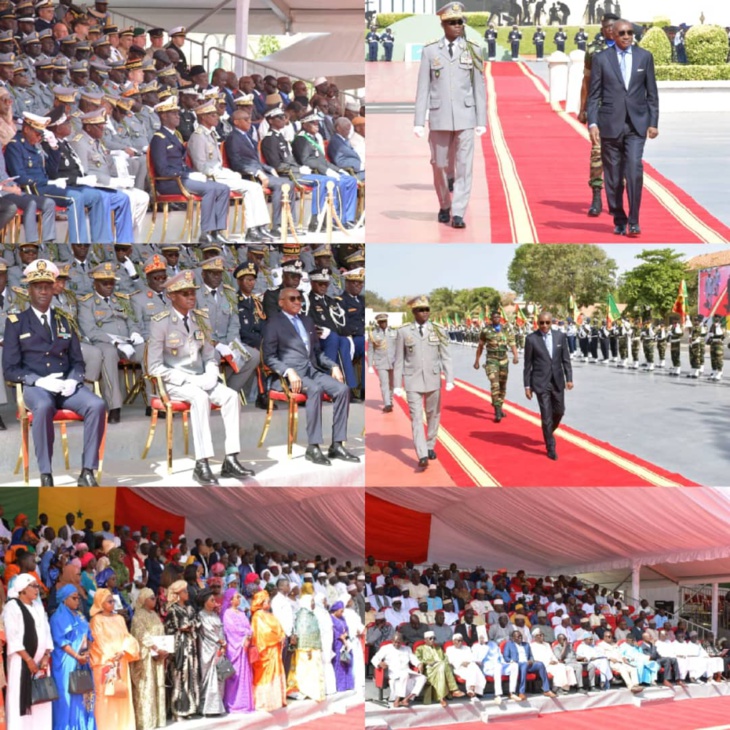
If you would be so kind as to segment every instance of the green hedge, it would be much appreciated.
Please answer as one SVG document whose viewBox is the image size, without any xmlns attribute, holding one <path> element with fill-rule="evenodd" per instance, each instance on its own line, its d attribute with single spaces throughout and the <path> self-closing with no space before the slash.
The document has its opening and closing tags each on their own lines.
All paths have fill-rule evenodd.
<svg viewBox="0 0 730 730">
<path fill-rule="evenodd" d="M 592 26 L 565 26 L 564 30 L 567 36 L 565 51 L 568 55 L 572 51 L 577 49 L 574 38 L 580 27 L 584 27 L 590 44 L 598 31 L 600 30 L 600 25 Z M 532 36 L 535 31 L 535 26 L 519 27 L 523 37 L 520 43 L 520 52 L 524 55 L 535 55 L 535 47 L 532 42 Z M 557 50 L 553 38 L 557 30 L 557 26 L 551 26 L 543 25 L 542 28 L 546 35 L 544 47 L 545 57 Z M 507 49 L 511 48 L 508 36 L 512 27 L 497 27 L 497 43 Z M 483 36 L 488 26 L 475 27 L 468 23 Z"/>
<path fill-rule="evenodd" d="M 728 36 L 722 27 L 714 25 L 695 25 L 687 32 L 685 38 L 685 46 L 688 63 L 694 65 L 721 65 L 726 63 L 728 56 Z"/>
<path fill-rule="evenodd" d="M 730 80 L 730 64 L 726 64 L 722 65 L 688 65 L 677 64 L 656 66 L 656 77 L 658 81 L 701 81 Z"/>
<path fill-rule="evenodd" d="M 667 35 L 664 30 L 656 26 L 650 28 L 642 38 L 640 44 L 641 47 L 652 53 L 656 65 L 665 65 L 672 62 L 672 48 Z"/>
<path fill-rule="evenodd" d="M 672 25 L 670 17 L 666 16 L 655 16 L 651 22 L 650 26 L 662 29 L 668 27 Z"/>
<path fill-rule="evenodd" d="M 378 29 L 384 29 L 391 26 L 395 23 L 399 21 L 412 16 L 412 13 L 379 13 L 376 17 L 376 24 Z"/>
</svg>

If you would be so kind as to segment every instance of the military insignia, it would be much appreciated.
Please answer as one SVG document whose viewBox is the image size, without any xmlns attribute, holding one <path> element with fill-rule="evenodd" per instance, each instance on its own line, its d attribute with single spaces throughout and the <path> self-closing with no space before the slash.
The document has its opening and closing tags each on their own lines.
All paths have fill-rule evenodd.
<svg viewBox="0 0 730 730">
<path fill-rule="evenodd" d="M 198 330 L 197 329 L 194 333 L 194 337 L 195 339 L 200 341 L 204 340 L 204 336 L 202 331 Z"/>
<path fill-rule="evenodd" d="M 13 323 L 17 323 L 18 321 L 18 317 L 14 314 L 8 314 L 7 319 L 9 321 Z"/>
<path fill-rule="evenodd" d="M 169 310 L 165 310 L 157 314 L 152 317 L 152 321 L 158 322 L 169 316 L 171 314 Z"/>
<path fill-rule="evenodd" d="M 42 259 L 37 262 L 37 270 L 40 271 L 45 271 L 47 267 L 46 261 Z"/>
<path fill-rule="evenodd" d="M 179 347 L 182 343 L 182 336 L 178 332 L 173 332 L 168 335 L 167 340 L 167 346 L 172 348 L 173 347 Z"/>
</svg>

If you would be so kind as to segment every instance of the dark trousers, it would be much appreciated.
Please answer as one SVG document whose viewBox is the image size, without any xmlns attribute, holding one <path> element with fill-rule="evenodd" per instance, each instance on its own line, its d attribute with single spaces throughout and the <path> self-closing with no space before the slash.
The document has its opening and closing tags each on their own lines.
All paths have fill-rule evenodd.
<svg viewBox="0 0 730 730">
<path fill-rule="evenodd" d="M 613 217 L 615 226 L 638 225 L 643 185 L 643 152 L 646 138 L 639 135 L 628 121 L 624 124 L 624 132 L 617 138 L 601 138 L 601 154 L 603 169 L 605 191 L 610 213 Z M 627 218 L 624 206 L 624 188 L 627 194 L 629 211 Z"/>
<path fill-rule="evenodd" d="M 540 410 L 543 435 L 547 450 L 551 451 L 555 449 L 555 439 L 553 435 L 554 430 L 559 426 L 565 411 L 564 398 L 564 390 L 551 383 L 549 389 L 535 394 L 537 398 Z"/>
<path fill-rule="evenodd" d="M 327 338 L 319 341 L 323 352 L 327 355 L 327 357 L 335 362 L 340 362 L 347 386 L 354 389 L 358 384 L 356 378 L 352 358 L 350 355 L 350 343 L 348 338 L 337 334 L 336 332 L 332 331 Z"/>
<path fill-rule="evenodd" d="M 588 338 L 578 338 L 578 342 L 581 353 L 583 357 L 587 357 L 589 353 L 589 347 Z"/>
<path fill-rule="evenodd" d="M 511 55 L 512 59 L 517 59 L 519 55 L 519 42 L 512 42 L 511 45 Z"/>
<path fill-rule="evenodd" d="M 99 461 L 99 449 L 104 435 L 106 406 L 104 401 L 82 386 L 72 396 L 65 398 L 35 386 L 26 386 L 23 392 L 24 398 L 28 408 L 33 414 L 32 432 L 37 462 L 41 473 L 52 473 L 52 458 L 55 433 L 53 419 L 58 410 L 67 409 L 74 411 L 84 418 L 84 441 L 82 463 L 82 468 L 97 470 Z"/>
<path fill-rule="evenodd" d="M 488 51 L 488 59 L 492 59 L 496 58 L 496 41 L 492 40 L 487 41 Z"/>
<path fill-rule="evenodd" d="M 385 61 L 388 62 L 392 61 L 393 50 L 394 44 L 390 43 L 392 44 L 386 44 L 384 45 L 385 57 Z"/>
<path fill-rule="evenodd" d="M 576 339 L 577 339 L 575 335 L 567 335 L 567 338 L 569 351 L 571 355 L 575 352 L 576 348 Z"/>
<path fill-rule="evenodd" d="M 618 357 L 618 337 L 610 337 L 609 340 L 610 350 L 611 356 L 615 358 Z"/>
<path fill-rule="evenodd" d="M 534 661 L 529 667 L 527 662 L 519 662 L 518 691 L 520 694 L 524 694 L 526 687 L 526 677 L 528 673 L 537 673 L 542 683 L 542 691 L 546 692 L 550 691 L 550 684 L 544 664 L 542 662 Z"/>
<path fill-rule="evenodd" d="M 609 359 L 609 342 L 608 338 L 599 338 L 599 344 L 603 360 Z"/>
<path fill-rule="evenodd" d="M 325 373 L 318 372 L 313 375 L 300 375 L 303 386 L 303 393 L 307 396 L 306 407 L 306 425 L 309 445 L 323 444 L 322 423 L 322 400 L 325 393 L 333 399 L 333 431 L 332 438 L 333 442 L 342 442 L 347 440 L 347 423 L 349 411 L 349 390 L 347 385 L 339 382 Z"/>
<path fill-rule="evenodd" d="M 664 681 L 676 681 L 680 679 L 679 674 L 678 662 L 677 662 L 676 658 L 670 657 L 659 657 L 657 661 L 659 665 L 664 671 Z"/>
<path fill-rule="evenodd" d="M 536 44 L 536 58 L 541 60 L 544 56 L 544 43 L 538 43 L 540 44 Z"/>
<path fill-rule="evenodd" d="M 589 340 L 589 348 L 591 356 L 596 360 L 598 356 L 598 338 L 592 337 Z"/>
<path fill-rule="evenodd" d="M 368 61 L 373 62 L 377 61 L 378 53 L 378 42 L 368 42 Z"/>
</svg>

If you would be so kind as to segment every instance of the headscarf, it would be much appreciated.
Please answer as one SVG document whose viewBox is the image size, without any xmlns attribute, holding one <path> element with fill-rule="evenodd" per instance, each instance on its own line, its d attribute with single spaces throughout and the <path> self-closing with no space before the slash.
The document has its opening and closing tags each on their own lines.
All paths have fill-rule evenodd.
<svg viewBox="0 0 730 730">
<path fill-rule="evenodd" d="M 106 588 L 102 588 L 97 590 L 94 596 L 94 601 L 90 611 L 90 615 L 92 618 L 96 615 L 103 612 L 102 604 L 113 594 Z"/>
<path fill-rule="evenodd" d="M 225 579 L 225 585 L 228 586 L 232 585 L 234 583 L 240 583 L 239 577 L 237 573 L 233 574 L 234 573 L 227 575 Z"/>
<path fill-rule="evenodd" d="M 182 580 L 179 580 L 172 583 L 167 590 L 167 602 L 168 606 L 179 603 L 180 601 L 180 592 L 188 589 L 188 585 L 186 581 Z"/>
<path fill-rule="evenodd" d="M 106 540 L 106 539 L 102 541 L 102 550 L 105 555 L 108 555 L 115 547 L 115 542 L 111 540 Z"/>
<path fill-rule="evenodd" d="M 248 573 L 245 578 L 244 581 L 245 584 L 257 583 L 260 579 L 260 577 L 255 573 Z"/>
<path fill-rule="evenodd" d="M 30 585 L 36 581 L 35 577 L 28 573 L 23 573 L 16 576 L 10 583 L 8 591 L 8 599 L 17 599 L 20 593 Z"/>
<path fill-rule="evenodd" d="M 67 583 L 57 590 L 56 594 L 56 598 L 59 605 L 63 604 L 68 597 L 75 594 L 80 595 L 77 587 L 71 583 Z"/>
<path fill-rule="evenodd" d="M 259 591 L 254 595 L 253 600 L 251 604 L 251 614 L 255 613 L 255 612 L 264 608 L 265 603 L 270 601 L 270 597 L 267 591 Z"/>
<path fill-rule="evenodd" d="M 146 587 L 141 589 L 137 597 L 135 605 L 135 611 L 146 610 L 144 605 L 147 600 L 155 596 L 154 591 L 151 589 Z"/>
<path fill-rule="evenodd" d="M 344 609 L 344 605 L 342 601 L 337 601 L 329 609 L 330 613 L 333 613 L 339 610 L 340 610 Z"/>
<path fill-rule="evenodd" d="M 210 570 L 212 574 L 217 576 L 221 576 L 225 574 L 225 567 L 222 563 L 218 562 L 212 566 Z"/>
<path fill-rule="evenodd" d="M 101 588 L 105 588 L 107 582 L 112 576 L 116 576 L 115 571 L 111 568 L 107 568 L 96 574 L 96 580 L 97 586 Z"/>
<path fill-rule="evenodd" d="M 221 607 L 220 614 L 221 620 L 228 609 L 232 607 L 232 603 L 233 599 L 238 592 L 236 588 L 230 588 L 224 593 L 223 600 Z"/>
<path fill-rule="evenodd" d="M 14 527 L 17 528 L 22 526 L 24 521 L 28 518 L 26 514 L 21 513 L 17 515 L 16 516 L 14 522 Z"/>
<path fill-rule="evenodd" d="M 304 583 L 301 588 L 301 596 L 303 597 L 309 595 L 314 595 L 314 589 L 312 583 Z"/>
<path fill-rule="evenodd" d="M 81 565 L 82 569 L 86 569 L 90 562 L 95 559 L 94 553 L 88 552 L 81 559 Z"/>
</svg>

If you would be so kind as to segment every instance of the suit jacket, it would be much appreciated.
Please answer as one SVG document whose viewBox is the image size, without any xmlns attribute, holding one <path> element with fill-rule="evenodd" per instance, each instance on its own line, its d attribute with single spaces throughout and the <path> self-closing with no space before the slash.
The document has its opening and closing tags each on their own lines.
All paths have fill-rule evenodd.
<svg viewBox="0 0 730 730">
<path fill-rule="evenodd" d="M 587 117 L 589 126 L 597 123 L 602 137 L 609 138 L 619 137 L 628 118 L 639 136 L 646 137 L 648 127 L 658 127 L 659 109 L 653 55 L 635 44 L 632 48 L 632 67 L 628 90 L 625 86 L 620 69 L 618 52 L 615 46 L 593 56 L 587 105 Z"/>
<path fill-rule="evenodd" d="M 269 165 L 262 164 L 256 144 L 251 139 L 251 137 L 241 132 L 237 129 L 235 129 L 227 138 L 224 143 L 229 165 L 231 169 L 242 174 L 249 174 L 254 175 L 262 170 L 270 176 L 275 169 Z"/>
<path fill-rule="evenodd" d="M 189 176 L 190 170 L 185 162 L 186 156 L 186 150 L 184 144 L 177 135 L 172 133 L 166 128 L 162 127 L 159 131 L 155 132 L 150 142 L 150 153 L 156 174 L 161 177 L 179 177 L 183 182 Z M 172 180 L 167 181 L 163 180 L 156 184 L 159 192 L 165 194 L 178 194 L 180 189 L 177 183 Z"/>
<path fill-rule="evenodd" d="M 486 126 L 486 98 L 481 49 L 461 37 L 454 42 L 452 58 L 449 54 L 447 40 L 443 37 L 438 41 L 424 46 L 421 59 L 417 86 L 414 125 L 424 126 L 428 110 L 430 129 L 454 131 Z"/>
<path fill-rule="evenodd" d="M 530 388 L 536 393 L 548 391 L 551 383 L 560 390 L 564 390 L 566 381 L 572 383 L 572 370 L 566 335 L 558 330 L 553 330 L 553 357 L 549 355 L 540 331 L 533 332 L 526 338 L 524 356 L 524 368 L 523 375 L 525 388 Z"/>
<path fill-rule="evenodd" d="M 468 637 L 467 630 L 467 625 L 463 623 L 458 623 L 454 628 L 454 635 L 458 634 L 462 636 L 465 644 L 470 647 L 478 642 L 477 626 L 474 624 L 471 625 L 472 629 L 471 638 Z"/>
<path fill-rule="evenodd" d="M 519 662 L 519 657 L 516 643 L 512 640 L 509 640 L 505 645 L 503 654 L 506 662 Z M 531 649 L 529 644 L 523 642 L 523 646 L 525 650 L 527 660 L 533 660 Z"/>
<path fill-rule="evenodd" d="M 328 146 L 327 153 L 331 161 L 337 166 L 341 168 L 351 168 L 358 172 L 361 170 L 361 159 L 349 141 L 336 133 L 330 140 Z"/>
<path fill-rule="evenodd" d="M 398 329 L 396 341 L 394 371 L 394 385 L 399 388 L 405 380 L 405 390 L 417 392 L 431 392 L 439 389 L 441 385 L 441 372 L 444 372 L 447 382 L 453 381 L 451 360 L 447 335 L 437 326 L 430 321 L 426 323 L 423 337 L 419 334 L 418 326 L 414 323 L 407 324 Z"/>
<path fill-rule="evenodd" d="M 305 315 L 299 315 L 309 337 L 309 352 L 290 319 L 282 312 L 277 312 L 269 318 L 264 329 L 262 348 L 264 363 L 282 378 L 289 368 L 294 368 L 300 377 L 311 376 L 318 372 L 329 374 L 336 364 L 321 351 L 313 320 Z"/>
</svg>

